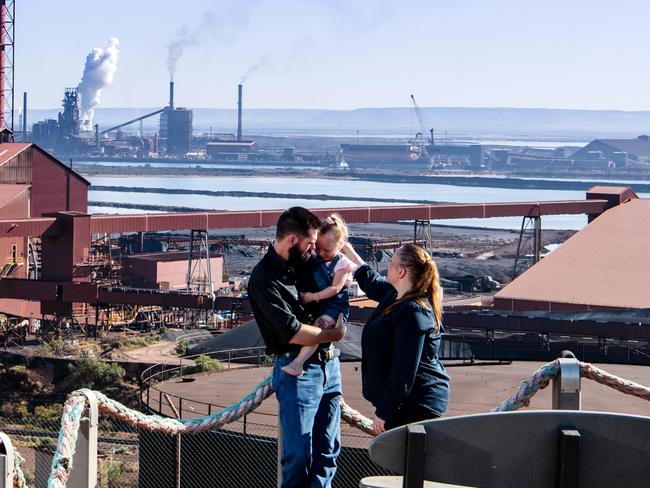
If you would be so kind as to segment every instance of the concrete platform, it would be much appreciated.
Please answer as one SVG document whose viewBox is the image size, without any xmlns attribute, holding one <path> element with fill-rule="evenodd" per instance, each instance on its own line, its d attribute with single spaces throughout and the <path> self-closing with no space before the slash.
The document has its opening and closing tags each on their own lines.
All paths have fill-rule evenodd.
<svg viewBox="0 0 650 488">
<path fill-rule="evenodd" d="M 446 416 L 454 416 L 488 412 L 514 392 L 518 385 L 544 363 L 540 362 L 514 362 L 510 364 L 497 365 L 447 366 L 451 377 L 451 400 Z M 183 382 L 175 378 L 155 385 L 165 393 L 183 398 L 183 418 L 202 416 L 208 413 L 207 406 L 199 402 L 211 403 L 224 407 L 236 402 L 252 390 L 255 385 L 270 375 L 270 367 L 246 369 L 238 368 L 214 374 L 197 376 L 193 382 Z M 650 402 L 618 392 L 587 379 L 582 379 L 582 410 L 607 411 L 650 416 Z M 360 363 L 342 363 L 343 390 L 346 403 L 370 418 L 375 410 L 361 395 L 361 380 Z M 247 430 L 254 428 L 271 436 L 277 428 L 277 403 L 272 396 L 264 402 L 256 411 L 247 416 Z M 644 385 L 650 384 L 650 366 L 598 365 L 609 372 Z M 551 407 L 551 390 L 550 386 L 533 397 L 529 409 L 547 409 Z M 345 436 L 367 436 L 361 432 L 344 425 L 342 432 L 345 441 Z M 171 415 L 171 409 L 164 405 L 163 413 Z M 152 390 L 152 401 L 157 405 L 156 393 Z M 178 399 L 173 399 L 177 407 Z M 239 430 L 243 426 L 233 427 Z"/>
</svg>

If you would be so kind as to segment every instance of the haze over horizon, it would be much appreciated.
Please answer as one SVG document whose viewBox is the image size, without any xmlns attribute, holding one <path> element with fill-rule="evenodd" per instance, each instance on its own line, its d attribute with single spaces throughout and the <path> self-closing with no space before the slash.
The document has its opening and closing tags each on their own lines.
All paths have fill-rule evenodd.
<svg viewBox="0 0 650 488">
<path fill-rule="evenodd" d="M 112 3 L 111 8 L 80 0 L 67 0 L 64 10 L 59 3 L 27 1 L 16 4 L 16 95 L 28 90 L 30 108 L 58 108 L 65 87 L 78 85 L 86 56 L 91 49 L 104 46 L 111 36 L 120 39 L 120 57 L 113 84 L 102 91 L 100 108 L 160 107 L 166 103 L 170 70 L 175 70 L 177 104 L 197 108 L 234 108 L 236 101 L 236 84 L 245 78 L 245 104 L 247 108 L 336 109 L 409 107 L 411 92 L 422 107 L 488 107 L 642 111 L 650 110 L 645 79 L 650 78 L 650 65 L 643 63 L 650 35 L 645 19 L 650 18 L 650 4 L 639 1 L 608 2 L 579 0 L 569 4 L 556 0 L 536 4 L 511 0 L 488 2 L 461 0 L 455 2 L 412 0 L 398 5 L 387 0 L 315 0 L 307 3 L 297 0 L 255 0 L 234 6 L 226 1 L 198 0 L 180 6 L 170 0 Z"/>
</svg>

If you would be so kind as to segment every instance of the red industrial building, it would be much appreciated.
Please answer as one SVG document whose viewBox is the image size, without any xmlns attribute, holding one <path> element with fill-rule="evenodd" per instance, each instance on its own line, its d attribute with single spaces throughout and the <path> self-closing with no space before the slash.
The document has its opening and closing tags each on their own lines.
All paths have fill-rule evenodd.
<svg viewBox="0 0 650 488">
<path fill-rule="evenodd" d="M 34 217 L 42 217 L 61 210 L 83 212 L 87 212 L 87 196 L 90 183 L 74 171 L 34 144 L 24 143 L 1 143 L 0 148 L 0 219 L 22 219 Z M 29 243 L 26 237 L 0 239 L 0 256 L 2 267 L 2 276 L 26 277 L 28 268 L 27 264 Z"/>
<path fill-rule="evenodd" d="M 139 288 L 147 288 L 158 289 L 163 291 L 185 289 L 187 285 L 186 277 L 188 269 L 188 252 L 168 252 L 164 253 L 153 253 L 129 255 L 122 257 L 122 284 Z M 210 264 L 213 288 L 217 289 L 229 285 L 222 282 L 223 270 L 223 256 L 210 256 Z"/>
</svg>

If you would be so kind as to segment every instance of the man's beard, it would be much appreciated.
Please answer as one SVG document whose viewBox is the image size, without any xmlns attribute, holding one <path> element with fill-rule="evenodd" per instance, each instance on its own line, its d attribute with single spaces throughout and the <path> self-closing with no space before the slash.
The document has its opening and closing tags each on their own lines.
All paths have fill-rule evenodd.
<svg viewBox="0 0 650 488">
<path fill-rule="evenodd" d="M 303 264 L 309 260 L 310 255 L 309 251 L 301 252 L 297 244 L 290 248 L 288 254 L 289 254 L 288 259 L 289 264 L 294 265 L 299 265 Z"/>
</svg>

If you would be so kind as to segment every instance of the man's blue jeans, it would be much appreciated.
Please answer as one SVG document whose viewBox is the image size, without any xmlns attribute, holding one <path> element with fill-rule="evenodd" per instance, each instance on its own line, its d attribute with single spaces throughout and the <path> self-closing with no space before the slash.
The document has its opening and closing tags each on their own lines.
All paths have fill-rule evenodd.
<svg viewBox="0 0 650 488">
<path fill-rule="evenodd" d="M 291 362 L 293 358 L 287 357 L 278 357 L 274 363 L 272 383 L 279 403 L 279 417 L 283 435 L 282 470 L 282 488 L 323 488 L 330 487 L 336 470 L 336 459 L 340 451 L 340 419 L 341 381 L 339 359 L 335 358 L 325 363 L 309 360 L 304 365 L 304 375 L 295 377 L 283 372 L 281 368 Z"/>
</svg>

